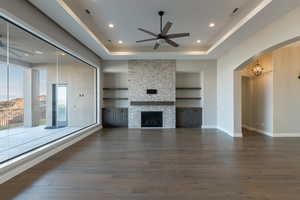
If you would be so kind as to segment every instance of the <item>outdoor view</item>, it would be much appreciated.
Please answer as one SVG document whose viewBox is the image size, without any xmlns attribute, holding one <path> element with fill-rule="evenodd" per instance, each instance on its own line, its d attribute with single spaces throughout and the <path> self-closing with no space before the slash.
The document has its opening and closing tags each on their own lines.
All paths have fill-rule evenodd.
<svg viewBox="0 0 300 200">
<path fill-rule="evenodd" d="M 9 68 L 5 67 L 0 68 L 0 100 L 0 130 L 21 126 L 24 126 L 24 106 L 25 108 L 24 101 L 24 84 L 25 72 L 24 74 L 25 69 L 23 67 L 14 65 L 10 65 Z M 40 109 L 39 114 L 39 124 L 43 126 L 46 122 L 46 86 L 47 88 L 46 81 L 46 70 L 39 70 L 40 84 L 39 82 L 40 89 L 38 99 Z M 8 81 L 6 77 L 8 71 L 9 77 L 9 82 L 14 84 L 7 84 Z M 6 91 L 10 91 L 9 93 Z"/>
<path fill-rule="evenodd" d="M 37 38 L 31 34 L 0 18 L 0 164 L 17 156 L 61 138 L 96 123 L 96 68 L 90 66 L 47 43 Z"/>
</svg>

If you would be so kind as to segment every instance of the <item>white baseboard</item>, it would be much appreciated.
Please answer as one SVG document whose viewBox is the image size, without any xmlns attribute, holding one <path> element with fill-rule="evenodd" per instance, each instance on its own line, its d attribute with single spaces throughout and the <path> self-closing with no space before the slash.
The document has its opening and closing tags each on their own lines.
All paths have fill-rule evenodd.
<svg viewBox="0 0 300 200">
<path fill-rule="evenodd" d="M 55 154 L 59 152 L 81 140 L 97 131 L 103 127 L 100 125 L 96 125 L 91 127 L 90 127 L 73 134 L 54 142 L 37 149 L 21 156 L 17 157 L 17 158 L 0 165 L 0 184 L 5 182 L 17 175 L 36 165 L 41 162 Z"/>
<path fill-rule="evenodd" d="M 275 133 L 274 132 L 273 137 L 300 137 L 300 133 Z"/>
<path fill-rule="evenodd" d="M 216 128 L 223 132 L 227 134 L 232 137 L 239 138 L 239 137 L 243 137 L 242 134 L 243 133 L 232 133 L 227 130 L 225 130 L 225 129 L 221 127 L 218 127 Z"/>
<path fill-rule="evenodd" d="M 242 127 L 251 131 L 253 131 L 263 134 L 267 136 L 274 137 L 273 133 L 268 132 L 263 130 L 248 126 L 249 125 L 242 125 Z"/>
<path fill-rule="evenodd" d="M 218 129 L 218 127 L 214 125 L 202 125 L 202 129 Z"/>
</svg>

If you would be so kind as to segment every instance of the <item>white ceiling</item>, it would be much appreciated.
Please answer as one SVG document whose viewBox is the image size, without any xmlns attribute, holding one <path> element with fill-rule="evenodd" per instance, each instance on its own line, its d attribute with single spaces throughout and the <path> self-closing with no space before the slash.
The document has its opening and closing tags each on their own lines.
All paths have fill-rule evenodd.
<svg viewBox="0 0 300 200">
<path fill-rule="evenodd" d="M 235 16 L 230 15 L 235 8 L 247 9 L 248 0 L 228 0 L 224 1 L 216 0 L 152 0 L 121 0 L 97 0 L 65 0 L 66 3 L 76 5 L 76 8 L 83 10 L 86 8 L 90 10 L 92 15 L 90 18 L 95 24 L 97 28 L 107 40 L 103 41 L 109 49 L 131 51 L 153 51 L 153 42 L 136 44 L 136 40 L 151 38 L 151 36 L 137 30 L 138 27 L 147 29 L 155 33 L 159 33 L 159 17 L 157 13 L 160 9 L 166 11 L 164 18 L 164 23 L 170 21 L 174 23 L 170 33 L 191 32 L 191 37 L 179 39 L 176 40 L 183 49 L 194 50 L 198 50 L 209 45 L 219 32 L 229 25 Z M 164 45 L 166 51 L 180 51 L 180 48 L 173 48 L 168 45 Z M 208 28 L 209 22 L 214 22 L 218 25 L 214 28 Z M 114 23 L 115 28 L 111 29 L 106 26 L 110 23 Z M 124 44 L 118 46 L 117 40 L 123 40 Z M 202 44 L 197 44 L 195 40 L 202 39 Z M 107 42 L 108 39 L 112 40 L 112 43 Z M 257 1 L 255 0 L 250 3 Z"/>
<path fill-rule="evenodd" d="M 238 44 L 238 42 L 246 38 L 288 11 L 295 7 L 300 5 L 300 0 L 186 0 L 74 0 L 55 0 L 51 1 L 33 0 L 28 0 L 33 4 L 40 9 L 101 57 L 105 59 L 144 59 L 173 58 L 202 59 L 215 58 L 224 52 Z M 142 28 L 147 29 L 153 32 L 159 32 L 159 17 L 156 13 L 160 10 L 166 11 L 164 22 L 170 21 L 174 23 L 170 33 L 185 32 L 190 32 L 192 37 L 175 40 L 180 44 L 179 48 L 170 47 L 166 43 L 157 51 L 153 51 L 153 42 L 138 44 L 134 41 L 150 38 L 148 35 L 137 30 L 137 28 Z M 214 22 L 217 26 L 211 29 L 208 26 L 210 22 Z M 112 22 L 116 28 L 110 29 L 106 26 Z M 239 8 L 238 14 L 232 15 L 232 12 L 235 8 Z M 84 11 L 88 8 L 91 12 L 90 16 Z M 203 42 L 200 44 L 195 43 L 199 38 Z M 121 39 L 124 43 L 120 45 L 116 42 Z"/>
</svg>

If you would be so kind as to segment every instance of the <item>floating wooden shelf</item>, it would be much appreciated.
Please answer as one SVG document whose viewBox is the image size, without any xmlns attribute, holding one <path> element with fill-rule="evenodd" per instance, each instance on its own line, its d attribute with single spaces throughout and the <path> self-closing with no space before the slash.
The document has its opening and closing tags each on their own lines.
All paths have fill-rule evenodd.
<svg viewBox="0 0 300 200">
<path fill-rule="evenodd" d="M 103 100 L 128 100 L 128 98 L 120 98 L 114 97 L 116 98 L 103 98 Z"/>
<path fill-rule="evenodd" d="M 203 88 L 199 87 L 190 87 L 182 88 L 184 87 L 179 87 L 175 89 L 178 90 L 200 90 Z"/>
<path fill-rule="evenodd" d="M 201 100 L 201 97 L 177 97 L 176 100 Z"/>
<path fill-rule="evenodd" d="M 171 101 L 132 101 L 131 100 L 130 105 L 135 106 L 168 106 L 175 105 L 175 102 Z"/>
<path fill-rule="evenodd" d="M 128 90 L 128 88 L 103 88 L 103 90 Z"/>
</svg>

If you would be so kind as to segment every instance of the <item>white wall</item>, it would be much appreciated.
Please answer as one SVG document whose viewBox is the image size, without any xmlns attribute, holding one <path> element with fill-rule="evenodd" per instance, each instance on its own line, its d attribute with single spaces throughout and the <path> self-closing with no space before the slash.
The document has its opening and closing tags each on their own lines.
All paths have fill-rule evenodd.
<svg viewBox="0 0 300 200">
<path fill-rule="evenodd" d="M 233 136 L 241 136 L 241 78 L 233 71 L 253 57 L 265 51 L 289 40 L 295 39 L 300 36 L 300 28 L 299 24 L 300 12 L 300 6 L 283 17 L 274 22 L 255 34 L 245 41 L 241 42 L 238 46 L 225 54 L 218 59 L 218 68 L 217 72 L 218 76 L 218 90 L 217 94 L 218 106 L 218 127 Z"/>
</svg>

